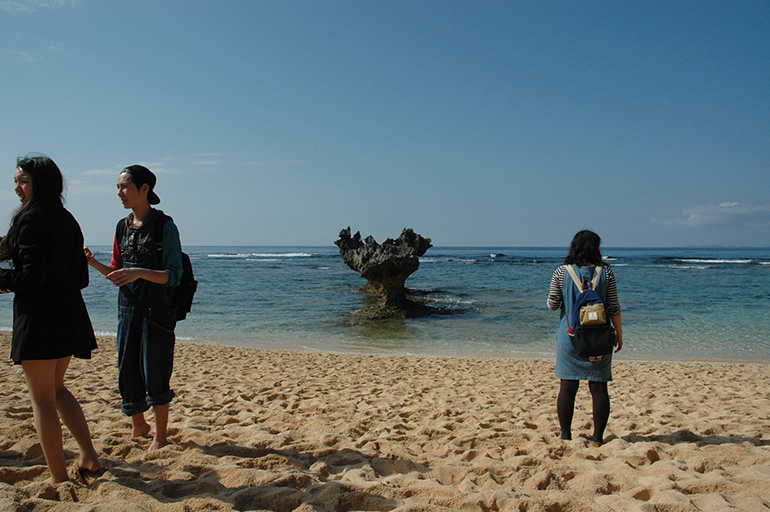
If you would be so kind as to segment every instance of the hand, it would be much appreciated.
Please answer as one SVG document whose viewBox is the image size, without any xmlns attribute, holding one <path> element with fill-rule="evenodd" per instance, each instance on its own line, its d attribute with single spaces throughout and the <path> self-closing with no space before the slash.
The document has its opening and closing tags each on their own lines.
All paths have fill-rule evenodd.
<svg viewBox="0 0 770 512">
<path fill-rule="evenodd" d="M 617 348 L 616 347 L 615 353 L 619 352 L 621 350 L 623 346 L 623 342 L 622 337 L 616 337 L 615 344 Z"/>
<path fill-rule="evenodd" d="M 84 253 L 87 260 L 89 262 L 94 258 L 94 254 L 88 247 L 84 247 Z"/>
<path fill-rule="evenodd" d="M 139 268 L 122 268 L 117 270 L 113 271 L 106 275 L 106 278 L 112 282 L 115 285 L 119 287 L 123 286 L 136 280 L 142 278 L 142 274 L 143 270 Z"/>
</svg>

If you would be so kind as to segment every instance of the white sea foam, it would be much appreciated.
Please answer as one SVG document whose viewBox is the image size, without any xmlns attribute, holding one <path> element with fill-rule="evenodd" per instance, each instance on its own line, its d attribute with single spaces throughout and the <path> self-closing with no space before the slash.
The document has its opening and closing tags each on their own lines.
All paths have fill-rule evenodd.
<svg viewBox="0 0 770 512">
<path fill-rule="evenodd" d="M 221 259 L 240 259 L 263 258 L 300 258 L 313 257 L 312 253 L 293 252 L 295 253 L 215 253 L 206 255 L 210 258 Z"/>
<path fill-rule="evenodd" d="M 214 253 L 216 254 L 210 254 L 206 255 L 210 258 L 223 259 L 240 259 L 245 258 L 249 256 L 249 254 L 242 253 L 234 254 L 218 254 Z"/>
<path fill-rule="evenodd" d="M 420 263 L 449 263 L 453 262 L 464 263 L 475 263 L 479 260 L 473 259 L 451 258 L 441 258 L 435 257 L 437 258 L 426 257 L 428 258 L 420 258 Z"/>
<path fill-rule="evenodd" d="M 420 263 L 442 263 L 447 262 L 450 260 L 447 258 L 434 258 L 429 257 L 425 258 L 420 258 Z"/>
<path fill-rule="evenodd" d="M 270 257 L 293 258 L 301 258 L 312 257 L 313 255 L 312 253 L 297 252 L 293 253 L 252 253 L 251 256 L 256 257 Z"/>
<path fill-rule="evenodd" d="M 749 264 L 754 263 L 754 259 L 702 259 L 689 258 L 685 259 L 679 259 L 675 260 L 683 263 L 704 264 Z"/>
<path fill-rule="evenodd" d="M 478 301 L 471 299 L 465 299 L 454 297 L 449 297 L 445 296 L 443 297 L 437 298 L 438 301 L 450 304 L 457 305 L 472 305 L 477 303 Z"/>
</svg>

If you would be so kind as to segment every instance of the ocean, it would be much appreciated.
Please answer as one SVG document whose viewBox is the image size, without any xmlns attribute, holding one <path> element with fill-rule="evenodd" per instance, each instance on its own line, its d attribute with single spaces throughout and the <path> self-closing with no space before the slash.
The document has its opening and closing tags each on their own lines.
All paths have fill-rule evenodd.
<svg viewBox="0 0 770 512">
<path fill-rule="evenodd" d="M 446 313 L 419 319 L 363 321 L 354 313 L 366 305 L 366 297 L 357 292 L 366 281 L 344 264 L 336 247 L 184 247 L 192 261 L 199 286 L 190 315 L 176 326 L 178 342 L 212 342 L 264 349 L 293 349 L 366 353 L 490 357 L 555 357 L 555 335 L 560 313 L 547 310 L 546 301 L 551 275 L 563 259 L 567 249 L 539 247 L 432 247 L 420 260 L 420 267 L 407 281 L 407 287 L 431 300 Z M 619 359 L 770 361 L 770 248 L 602 248 L 602 252 L 615 271 L 622 310 L 625 345 Z M 103 335 L 115 335 L 117 288 L 91 268 L 91 284 L 83 293 L 96 332 Z M 12 294 L 0 295 L 0 330 L 12 328 Z M 109 262 L 109 247 L 94 247 L 98 260 Z"/>
</svg>

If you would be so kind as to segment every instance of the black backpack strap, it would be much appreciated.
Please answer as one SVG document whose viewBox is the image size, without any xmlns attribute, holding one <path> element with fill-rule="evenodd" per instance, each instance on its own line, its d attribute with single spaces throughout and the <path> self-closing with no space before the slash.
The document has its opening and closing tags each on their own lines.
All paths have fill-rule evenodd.
<svg viewBox="0 0 770 512">
<path fill-rule="evenodd" d="M 171 219 L 162 213 L 158 213 L 157 217 L 154 221 L 152 231 L 152 235 L 153 243 L 155 243 L 157 251 L 161 254 L 161 258 L 162 260 L 163 244 L 163 233 L 166 222 Z"/>
<path fill-rule="evenodd" d="M 169 216 L 160 210 L 155 210 L 152 228 L 152 237 L 153 241 L 156 245 L 157 252 L 162 255 L 163 243 L 163 233 L 166 222 L 174 220 Z"/>
<path fill-rule="evenodd" d="M 117 245 L 122 257 L 124 248 L 122 244 L 126 231 L 126 223 L 127 217 L 122 219 L 117 223 L 116 227 L 115 236 Z"/>
</svg>

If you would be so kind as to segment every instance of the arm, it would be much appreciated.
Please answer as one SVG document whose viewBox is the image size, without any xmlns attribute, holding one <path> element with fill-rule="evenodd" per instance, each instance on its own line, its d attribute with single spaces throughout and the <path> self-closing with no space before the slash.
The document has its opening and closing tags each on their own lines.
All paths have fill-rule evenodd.
<svg viewBox="0 0 770 512">
<path fill-rule="evenodd" d="M 156 270 L 138 267 L 124 268 L 119 268 L 106 274 L 107 279 L 117 286 L 122 286 L 138 279 L 143 279 L 150 282 L 163 285 L 177 286 L 181 280 L 182 270 L 181 245 L 177 228 L 171 221 L 167 221 L 164 226 L 163 233 L 163 262 L 164 270 Z"/>
<path fill-rule="evenodd" d="M 162 264 L 169 278 L 166 286 L 174 287 L 179 285 L 183 273 L 181 244 L 178 229 L 172 221 L 167 221 L 164 226 L 163 237 L 163 257 Z"/>
<path fill-rule="evenodd" d="M 616 347 L 615 353 L 619 352 L 623 346 L 623 340 L 622 319 L 620 314 L 611 317 L 611 321 L 615 329 L 616 333 Z"/>
<path fill-rule="evenodd" d="M 84 251 L 88 265 L 94 268 L 98 271 L 105 276 L 114 270 L 113 268 L 98 261 L 95 257 L 93 253 L 88 247 L 84 247 Z"/>
<path fill-rule="evenodd" d="M 559 266 L 554 273 L 552 277 L 547 303 L 549 309 L 554 311 L 558 309 L 562 306 L 563 298 L 563 285 L 565 270 L 563 266 Z"/>
<path fill-rule="evenodd" d="M 30 214 L 25 214 L 19 221 L 19 227 L 17 241 L 19 253 L 19 263 L 11 269 L 0 270 L 0 289 L 16 292 L 28 292 L 40 290 L 45 285 L 47 262 L 46 254 L 50 242 L 40 220 L 32 218 Z"/>
<path fill-rule="evenodd" d="M 106 265 L 96 260 L 92 251 L 88 247 L 84 247 L 84 252 L 86 257 L 87 263 L 105 276 L 106 276 L 113 271 L 122 267 L 122 259 L 119 248 L 116 235 L 113 240 L 113 247 L 110 265 Z"/>
<path fill-rule="evenodd" d="M 84 247 L 84 251 L 88 264 L 104 275 L 109 280 L 114 284 L 119 287 L 141 278 L 153 282 L 160 284 L 165 284 L 168 280 L 168 274 L 164 271 L 139 268 L 122 268 L 122 261 L 119 248 L 116 237 L 113 243 L 113 252 L 111 261 L 111 265 L 104 264 L 95 259 L 93 252 L 88 247 Z"/>
<path fill-rule="evenodd" d="M 106 275 L 107 279 L 117 286 L 123 286 L 138 279 L 141 279 L 158 284 L 166 284 L 169 279 L 168 273 L 164 270 L 154 270 L 135 267 L 123 268 L 113 271 Z"/>
<path fill-rule="evenodd" d="M 622 349 L 623 345 L 623 334 L 621 312 L 618 296 L 616 279 L 612 270 L 611 267 L 606 267 L 607 282 L 606 291 L 606 300 L 609 311 L 612 324 L 616 332 L 616 353 Z"/>
</svg>

